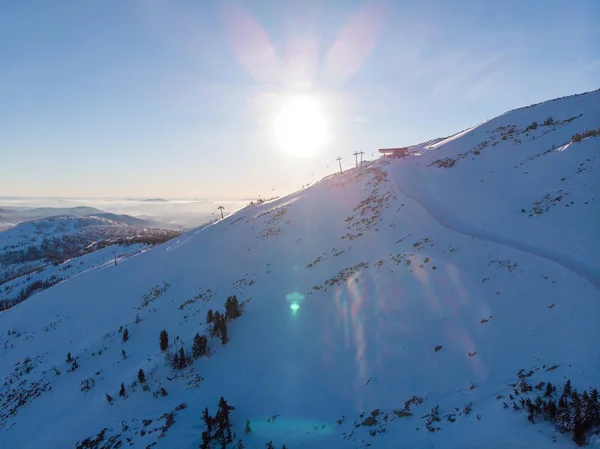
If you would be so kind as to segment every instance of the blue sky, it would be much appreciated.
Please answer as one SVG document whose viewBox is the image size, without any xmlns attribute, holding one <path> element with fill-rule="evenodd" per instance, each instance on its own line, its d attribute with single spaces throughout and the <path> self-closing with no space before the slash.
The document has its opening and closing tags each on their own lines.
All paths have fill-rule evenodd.
<svg viewBox="0 0 600 449">
<path fill-rule="evenodd" d="M 58 1 L 32 0 L 0 3 L 0 191 L 1 195 L 91 197 L 248 197 L 284 194 L 333 171 L 338 154 L 349 167 L 355 150 L 363 150 L 369 158 L 379 147 L 406 145 L 454 133 L 513 108 L 600 87 L 600 2 L 594 0 L 494 1 L 444 1 L 264 0 L 233 2 L 201 0 Z M 299 96 L 312 98 L 327 122 L 327 141 L 303 154 L 282 149 L 288 142 L 275 141 L 269 131 L 285 102 Z M 310 133 L 299 124 L 294 136 Z"/>
</svg>

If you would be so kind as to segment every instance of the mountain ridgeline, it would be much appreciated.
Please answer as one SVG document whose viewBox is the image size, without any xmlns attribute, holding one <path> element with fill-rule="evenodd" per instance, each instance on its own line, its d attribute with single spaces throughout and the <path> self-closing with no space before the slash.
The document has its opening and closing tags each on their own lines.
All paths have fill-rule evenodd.
<svg viewBox="0 0 600 449">
<path fill-rule="evenodd" d="M 104 263 L 38 293 L 0 315 L 0 447 L 64 447 L 106 449 L 128 446 L 162 448 L 469 448 L 574 447 L 598 442 L 600 365 L 597 355 L 600 338 L 600 172 L 600 90 L 514 110 L 456 135 L 409 147 L 411 154 L 401 159 L 379 159 L 329 176 L 307 188 L 274 200 L 251 204 L 233 214 L 114 263 Z"/>
</svg>

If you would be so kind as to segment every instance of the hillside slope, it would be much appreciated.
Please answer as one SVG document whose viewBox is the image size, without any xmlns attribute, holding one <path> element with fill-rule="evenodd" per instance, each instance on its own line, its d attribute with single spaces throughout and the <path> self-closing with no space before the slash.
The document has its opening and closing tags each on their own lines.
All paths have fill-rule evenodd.
<svg viewBox="0 0 600 449">
<path fill-rule="evenodd" d="M 76 276 L 0 314 L 0 380 L 0 447 L 119 447 L 194 448 L 201 443 L 203 408 L 215 413 L 220 396 L 236 409 L 230 412 L 235 441 L 242 440 L 247 448 L 261 448 L 271 440 L 276 447 L 335 448 L 469 448 L 574 447 L 569 433 L 561 434 L 548 422 L 527 423 L 527 413 L 512 411 L 513 395 L 536 397 L 526 386 L 546 382 L 561 385 L 568 378 L 578 390 L 600 386 L 600 333 L 599 236 L 600 214 L 598 157 L 600 136 L 570 143 L 571 134 L 600 126 L 600 91 L 513 111 L 469 130 L 457 138 L 421 145 L 418 155 L 399 160 L 380 160 L 326 178 L 311 187 L 275 201 L 247 207 L 230 216 L 125 261 Z M 176 370 L 165 355 L 190 351 L 195 334 L 210 334 L 205 318 L 209 309 L 220 311 L 231 294 L 244 301 L 242 317 L 228 323 L 228 343 L 209 337 L 210 355 Z M 169 350 L 159 351 L 159 332 L 164 329 L 169 333 Z M 551 115 L 554 124 L 541 125 Z M 525 130 L 534 120 L 538 128 Z M 137 379 L 141 368 L 146 381 Z"/>
<path fill-rule="evenodd" d="M 111 217 L 99 216 L 80 217 L 62 216 L 51 217 L 22 223 L 0 233 L 0 311 L 26 299 L 37 291 L 50 287 L 73 275 L 89 269 L 115 257 L 122 258 L 135 254 L 157 243 L 162 243 L 181 234 L 177 231 L 139 227 L 129 223 L 133 217 L 104 214 Z M 122 217 L 125 221 L 119 221 Z"/>
</svg>

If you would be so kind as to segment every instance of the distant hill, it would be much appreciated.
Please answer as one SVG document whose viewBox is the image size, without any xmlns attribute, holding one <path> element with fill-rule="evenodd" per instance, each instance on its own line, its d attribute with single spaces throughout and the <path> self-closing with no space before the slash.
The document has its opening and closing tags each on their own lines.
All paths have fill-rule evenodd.
<svg viewBox="0 0 600 449">
<path fill-rule="evenodd" d="M 21 223 L 0 233 L 0 311 L 22 301 L 36 292 L 49 287 L 84 269 L 89 269 L 91 260 L 94 265 L 110 256 L 110 252 L 104 252 L 86 258 L 87 263 L 69 263 L 68 271 L 63 265 L 67 261 L 111 247 L 113 252 L 122 258 L 178 236 L 181 232 L 140 226 L 146 222 L 126 215 L 122 216 L 114 214 L 99 214 L 99 216 L 74 217 L 70 216 L 55 216 Z"/>
<path fill-rule="evenodd" d="M 156 221 L 134 217 L 129 215 L 109 213 L 96 208 L 84 206 L 77 206 L 68 208 L 46 207 L 26 208 L 28 207 L 10 208 L 4 208 L 0 209 L 0 226 L 5 225 L 5 227 L 12 226 L 22 222 L 60 216 L 61 217 L 88 217 L 93 216 L 105 218 L 119 222 L 142 227 L 162 227 L 165 225 Z"/>
</svg>

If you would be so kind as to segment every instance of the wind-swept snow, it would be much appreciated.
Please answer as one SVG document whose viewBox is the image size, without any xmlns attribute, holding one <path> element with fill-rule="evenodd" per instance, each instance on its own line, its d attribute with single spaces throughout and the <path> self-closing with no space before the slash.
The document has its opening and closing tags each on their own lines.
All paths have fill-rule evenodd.
<svg viewBox="0 0 600 449">
<path fill-rule="evenodd" d="M 425 146 L 424 149 L 427 150 L 432 150 L 437 149 L 444 145 L 449 143 L 465 135 L 474 129 L 476 128 L 474 127 L 465 130 L 447 138 L 436 142 Z"/>
</svg>

